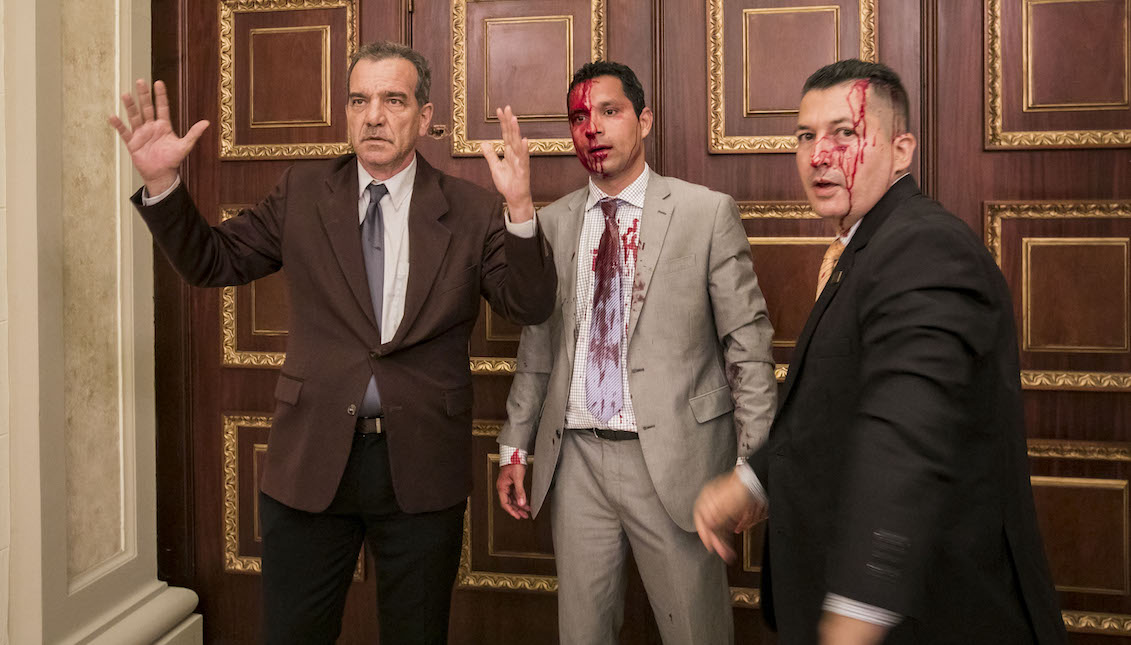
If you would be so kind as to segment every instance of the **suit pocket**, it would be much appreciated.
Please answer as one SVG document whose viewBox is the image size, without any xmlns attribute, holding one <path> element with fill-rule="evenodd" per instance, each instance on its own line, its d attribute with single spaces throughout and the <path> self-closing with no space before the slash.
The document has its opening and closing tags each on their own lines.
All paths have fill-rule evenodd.
<svg viewBox="0 0 1131 645">
<path fill-rule="evenodd" d="M 450 416 L 457 416 L 470 410 L 473 403 L 473 389 L 469 386 L 445 391 L 443 395 L 446 413 Z"/>
<path fill-rule="evenodd" d="M 664 275 L 677 273 L 691 268 L 694 265 L 695 255 L 688 255 L 670 260 L 662 260 L 656 270 L 656 275 Z"/>
<path fill-rule="evenodd" d="M 275 390 L 274 396 L 278 401 L 286 403 L 293 406 L 298 404 L 303 383 L 302 380 L 280 373 Z"/>
<path fill-rule="evenodd" d="M 734 404 L 730 389 L 727 385 L 692 398 L 689 401 L 694 416 L 697 422 L 705 423 L 733 410 Z"/>
</svg>

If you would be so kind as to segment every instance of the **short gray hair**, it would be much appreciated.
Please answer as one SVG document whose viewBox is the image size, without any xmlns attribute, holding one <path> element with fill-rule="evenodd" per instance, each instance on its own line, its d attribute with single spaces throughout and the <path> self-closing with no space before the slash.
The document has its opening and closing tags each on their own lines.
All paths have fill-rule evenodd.
<svg viewBox="0 0 1131 645">
<path fill-rule="evenodd" d="M 419 52 L 403 44 L 387 41 L 375 41 L 364 46 L 351 56 L 349 67 L 347 73 L 347 87 L 353 70 L 357 62 L 364 59 L 378 61 L 390 58 L 400 58 L 411 62 L 416 69 L 418 77 L 415 92 L 415 97 L 419 105 L 423 106 L 429 102 L 431 79 L 431 72 L 429 63 Z"/>
</svg>

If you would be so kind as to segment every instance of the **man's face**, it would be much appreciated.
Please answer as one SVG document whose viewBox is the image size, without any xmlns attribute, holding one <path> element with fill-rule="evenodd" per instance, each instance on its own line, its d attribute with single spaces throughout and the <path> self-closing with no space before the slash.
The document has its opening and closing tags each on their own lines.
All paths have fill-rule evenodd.
<svg viewBox="0 0 1131 645">
<path fill-rule="evenodd" d="M 408 60 L 396 56 L 377 61 L 366 59 L 359 60 L 350 75 L 346 114 L 349 139 L 363 167 L 374 179 L 387 179 L 404 168 L 411 162 L 417 138 L 426 134 L 432 115 L 433 107 L 431 103 L 420 106 L 415 97 L 417 74 L 415 66 Z"/>
<path fill-rule="evenodd" d="M 577 84 L 568 96 L 569 118 L 572 138 L 578 158 L 589 173 L 595 177 L 612 181 L 629 176 L 634 177 L 643 170 L 644 158 L 643 138 L 649 133 L 652 122 L 652 112 L 646 107 L 638 118 L 630 100 L 626 95 L 620 79 L 614 76 L 601 76 Z"/>
<path fill-rule="evenodd" d="M 813 89 L 803 96 L 798 117 L 796 162 L 809 202 L 818 215 L 834 223 L 841 232 L 846 231 L 881 199 L 895 178 L 908 168 L 914 148 L 914 139 L 908 132 L 893 136 L 893 111 L 889 101 L 876 95 L 870 88 L 868 80 L 855 80 L 825 89 Z"/>
</svg>

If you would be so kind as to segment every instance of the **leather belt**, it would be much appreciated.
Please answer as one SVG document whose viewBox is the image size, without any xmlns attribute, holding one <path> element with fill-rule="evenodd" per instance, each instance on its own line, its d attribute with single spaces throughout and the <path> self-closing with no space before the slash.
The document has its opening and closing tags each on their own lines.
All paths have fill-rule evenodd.
<svg viewBox="0 0 1131 645">
<path fill-rule="evenodd" d="M 632 431 L 615 430 L 596 428 L 568 428 L 568 430 L 590 434 L 598 438 L 613 441 L 639 440 L 639 433 Z"/>
<path fill-rule="evenodd" d="M 383 434 L 382 421 L 382 417 L 372 417 L 368 418 L 358 417 L 355 426 L 355 432 L 359 434 Z"/>
</svg>

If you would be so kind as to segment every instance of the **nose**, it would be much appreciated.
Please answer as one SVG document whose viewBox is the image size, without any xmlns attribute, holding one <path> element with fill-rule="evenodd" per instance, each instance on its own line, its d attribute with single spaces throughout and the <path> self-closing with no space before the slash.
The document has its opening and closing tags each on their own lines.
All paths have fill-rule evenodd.
<svg viewBox="0 0 1131 645">
<path fill-rule="evenodd" d="M 384 110 L 382 102 L 377 100 L 369 102 L 365 117 L 365 124 L 371 126 L 378 126 L 383 124 L 384 118 Z"/>
<path fill-rule="evenodd" d="M 829 137 L 822 137 L 815 142 L 810 158 L 810 164 L 814 167 L 818 167 L 830 164 L 832 159 L 833 143 Z"/>
<path fill-rule="evenodd" d="M 601 118 L 599 115 L 593 115 L 586 124 L 585 135 L 590 138 L 594 138 L 604 130 L 600 122 Z"/>
</svg>

